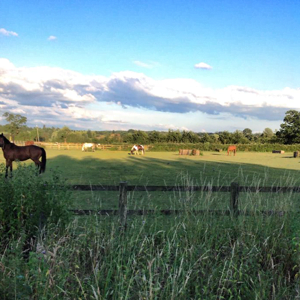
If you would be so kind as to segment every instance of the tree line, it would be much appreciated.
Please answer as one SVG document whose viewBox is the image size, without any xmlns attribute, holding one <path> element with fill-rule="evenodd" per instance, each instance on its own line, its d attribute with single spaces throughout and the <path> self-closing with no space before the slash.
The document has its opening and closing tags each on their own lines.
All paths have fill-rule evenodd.
<svg viewBox="0 0 300 300">
<path fill-rule="evenodd" d="M 280 129 L 274 131 L 269 128 L 265 128 L 262 133 L 253 133 L 249 127 L 242 130 L 237 130 L 233 132 L 225 131 L 221 131 L 213 133 L 198 133 L 191 131 L 168 130 L 167 132 L 155 131 L 144 131 L 131 129 L 127 131 L 103 131 L 81 130 L 73 130 L 66 126 L 61 128 L 53 127 L 27 127 L 27 118 L 21 115 L 7 112 L 3 114 L 7 124 L 0 126 L 0 131 L 9 136 L 12 141 L 23 141 L 30 140 L 42 142 L 58 142 L 79 143 L 90 142 L 104 144 L 123 144 L 121 143 L 138 144 L 173 143 L 190 143 L 194 144 L 199 143 L 228 144 L 250 144 L 254 143 L 269 144 L 291 144 L 300 143 L 300 112 L 294 110 L 290 110 L 286 112 L 283 122 L 280 126 Z"/>
</svg>

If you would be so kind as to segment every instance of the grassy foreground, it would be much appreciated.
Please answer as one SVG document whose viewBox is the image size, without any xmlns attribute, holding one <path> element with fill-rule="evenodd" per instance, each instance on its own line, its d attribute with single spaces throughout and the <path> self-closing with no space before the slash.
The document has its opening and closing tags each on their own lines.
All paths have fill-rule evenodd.
<svg viewBox="0 0 300 300">
<path fill-rule="evenodd" d="M 175 216 L 163 216 L 159 215 L 130 217 L 126 231 L 120 231 L 117 217 L 92 216 L 73 218 L 64 229 L 59 222 L 47 226 L 45 231 L 37 231 L 37 243 L 26 260 L 23 253 L 24 232 L 15 233 L 0 254 L 0 299 L 162 299 L 300 299 L 299 273 L 300 261 L 300 226 L 297 212 L 297 196 L 290 194 L 259 195 L 247 194 L 241 204 L 243 209 L 252 210 L 254 215 L 235 218 L 228 216 L 212 216 L 208 210 L 220 205 L 218 196 L 210 193 L 170 195 L 168 206 L 185 208 L 185 213 Z M 234 179 L 243 184 L 259 186 L 270 185 L 298 185 L 299 159 L 292 158 L 292 154 L 284 156 L 252 153 L 240 153 L 235 157 L 206 153 L 199 157 L 180 157 L 175 153 L 149 153 L 144 157 L 133 157 L 124 152 L 98 152 L 92 153 L 47 151 L 48 157 L 47 173 L 38 178 L 49 183 L 52 170 L 58 167 L 68 183 L 118 184 L 122 180 L 126 180 L 129 184 L 146 185 L 202 184 L 227 185 Z M 141 200 L 135 194 L 130 196 L 131 205 L 138 206 L 142 202 L 155 208 L 160 208 L 164 201 L 151 200 L 156 196 L 147 195 Z M 264 206 L 277 210 L 289 211 L 289 214 L 279 214 L 267 217 L 260 214 L 259 209 Z M 15 186 L 22 200 L 31 195 L 27 183 L 23 180 L 23 190 Z M 102 197 L 90 193 L 91 205 L 104 206 Z M 207 213 L 195 216 L 193 209 L 207 209 Z M 53 193 L 52 201 L 66 201 L 71 199 L 59 199 L 60 194 Z M 108 201 L 105 205 L 115 206 Z"/>
<path fill-rule="evenodd" d="M 25 261 L 22 256 L 21 239 L 12 240 L 0 257 L 1 264 L 0 285 L 1 299 L 167 299 L 298 299 L 299 291 L 299 224 L 290 217 L 280 216 L 264 218 L 260 215 L 235 219 L 228 217 L 212 217 L 208 214 L 199 217 L 188 213 L 175 217 L 165 217 L 155 216 L 144 218 L 132 218 L 125 233 L 118 229 L 118 220 L 112 217 L 76 219 L 59 235 L 59 228 L 51 228 L 45 238 L 41 239 L 36 251 L 31 252 L 29 259 Z"/>
</svg>

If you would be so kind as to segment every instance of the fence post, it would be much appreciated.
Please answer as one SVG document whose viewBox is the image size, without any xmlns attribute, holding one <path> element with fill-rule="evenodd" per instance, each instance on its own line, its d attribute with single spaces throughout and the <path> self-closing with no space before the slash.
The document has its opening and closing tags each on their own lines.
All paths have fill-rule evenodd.
<svg viewBox="0 0 300 300">
<path fill-rule="evenodd" d="M 120 182 L 119 187 L 119 208 L 120 226 L 121 230 L 127 229 L 126 228 L 127 210 L 127 182 Z"/>
<path fill-rule="evenodd" d="M 235 182 L 232 182 L 230 188 L 231 193 L 230 204 L 230 210 L 234 217 L 237 217 L 238 215 L 238 204 L 239 188 L 239 184 Z"/>
</svg>

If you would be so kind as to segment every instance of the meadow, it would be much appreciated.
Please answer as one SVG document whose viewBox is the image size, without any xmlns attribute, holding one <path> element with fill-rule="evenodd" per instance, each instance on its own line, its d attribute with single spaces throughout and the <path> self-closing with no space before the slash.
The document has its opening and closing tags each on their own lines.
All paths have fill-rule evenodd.
<svg viewBox="0 0 300 300">
<path fill-rule="evenodd" d="M 172 192 L 131 192 L 128 197 L 129 208 L 142 208 L 165 209 L 182 208 L 185 212 L 178 215 L 165 216 L 158 214 L 146 216 L 129 216 L 126 231 L 120 230 L 117 217 L 92 215 L 85 217 L 71 217 L 66 226 L 61 223 L 48 225 L 47 234 L 38 233 L 38 246 L 26 261 L 22 256 L 22 236 L 12 239 L 0 256 L 0 299 L 185 299 L 300 299 L 299 277 L 300 273 L 300 224 L 298 220 L 299 204 L 299 193 L 241 193 L 240 198 L 240 209 L 255 212 L 251 217 L 243 215 L 235 217 L 229 215 L 213 216 L 208 210 L 229 208 L 229 193 L 191 192 L 178 193 Z M 46 173 L 30 181 L 53 183 L 53 174 L 57 172 L 67 184 L 91 184 L 118 185 L 120 181 L 126 181 L 130 185 L 215 185 L 229 185 L 233 181 L 246 186 L 300 186 L 299 178 L 300 158 L 294 158 L 292 153 L 281 154 L 240 152 L 235 156 L 229 156 L 225 153 L 204 152 L 201 156 L 179 156 L 177 152 L 147 152 L 145 156 L 131 156 L 125 151 L 109 151 L 83 152 L 76 150 L 47 150 L 47 168 Z M 61 202 L 71 208 L 94 209 L 118 209 L 118 192 L 71 192 L 60 197 L 53 184 L 51 203 Z M 266 216 L 260 213 L 260 209 L 271 209 L 289 213 Z M 27 198 L 28 186 L 24 183 L 24 190 L 20 191 L 21 198 Z M 199 215 L 193 213 L 195 209 L 207 209 L 207 213 Z M 17 173 L 12 180 L 20 182 Z M 36 189 L 44 189 L 41 183 Z"/>
<path fill-rule="evenodd" d="M 106 151 L 84 152 L 77 150 L 53 150 L 49 149 L 47 152 L 47 169 L 58 168 L 70 184 L 117 184 L 121 181 L 126 181 L 130 184 L 135 185 L 162 185 L 166 184 L 170 185 L 175 184 L 183 173 L 189 173 L 190 176 L 199 183 L 212 183 L 216 185 L 222 184 L 223 185 L 228 184 L 232 181 L 237 180 L 242 184 L 250 184 L 254 181 L 260 181 L 264 184 L 268 185 L 275 184 L 284 184 L 288 173 L 297 181 L 298 179 L 297 173 L 300 169 L 300 162 L 299 158 L 293 158 L 293 153 L 278 154 L 250 152 L 241 152 L 234 156 L 229 156 L 224 152 L 203 152 L 203 156 L 181 156 L 176 152 L 147 152 L 145 156 L 139 155 L 133 156 L 124 151 Z"/>
<path fill-rule="evenodd" d="M 241 185 L 246 186 L 300 186 L 300 179 L 298 175 L 300 168 L 300 158 L 293 158 L 293 153 L 278 154 L 250 152 L 240 152 L 235 156 L 227 156 L 227 152 L 202 152 L 202 156 L 183 156 L 175 152 L 148 152 L 144 155 L 130 155 L 125 151 L 106 151 L 84 152 L 77 150 L 47 150 L 47 171 L 43 176 L 48 177 L 52 169 L 59 171 L 69 184 L 119 185 L 119 183 L 125 181 L 130 185 L 152 186 L 179 185 L 190 186 L 197 185 L 228 186 L 233 182 L 237 182 Z M 169 209 L 181 207 L 181 203 L 173 199 L 194 198 L 198 205 L 204 202 L 197 199 L 205 197 L 209 197 L 205 204 L 206 206 L 223 209 L 228 207 L 230 196 L 226 193 L 214 193 L 209 195 L 201 193 L 193 193 L 193 195 L 187 195 L 157 192 L 146 193 L 142 192 L 129 193 L 129 209 L 144 209 Z M 72 209 L 118 209 L 118 192 L 93 192 L 73 192 Z M 276 199 L 276 195 L 256 195 L 253 201 L 262 204 L 262 209 L 272 209 L 274 204 L 267 199 Z M 241 206 L 249 205 L 250 200 L 247 194 L 241 193 L 240 198 Z M 261 201 L 259 197 L 264 197 L 266 201 Z M 297 194 L 290 196 L 296 198 Z"/>
</svg>

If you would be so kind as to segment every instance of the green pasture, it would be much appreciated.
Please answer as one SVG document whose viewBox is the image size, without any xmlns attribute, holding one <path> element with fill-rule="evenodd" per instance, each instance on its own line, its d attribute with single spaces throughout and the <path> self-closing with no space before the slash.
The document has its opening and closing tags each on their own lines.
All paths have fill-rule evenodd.
<svg viewBox="0 0 300 300">
<path fill-rule="evenodd" d="M 140 155 L 130 155 L 124 151 L 106 151 L 84 152 L 77 150 L 55 150 L 47 149 L 47 169 L 45 176 L 53 169 L 59 169 L 69 184 L 93 184 L 116 185 L 121 181 L 127 181 L 129 185 L 172 185 L 181 183 L 187 176 L 196 184 L 228 185 L 233 181 L 237 181 L 242 185 L 252 185 L 256 184 L 265 185 L 295 185 L 299 183 L 300 158 L 293 158 L 293 153 L 278 154 L 249 152 L 240 152 L 235 156 L 227 156 L 227 153 L 208 152 L 204 152 L 202 156 L 181 156 L 176 152 L 147 152 L 144 156 Z M 5 161 L 1 156 L 0 163 Z"/>
<path fill-rule="evenodd" d="M 96 214 L 86 217 L 73 217 L 65 223 L 61 221 L 49 223 L 47 230 L 38 234 L 39 249 L 30 252 L 28 260 L 23 257 L 24 232 L 9 237 L 9 243 L 3 247 L 5 240 L 2 236 L 1 244 L 4 249 L 0 257 L 0 299 L 152 299 L 213 299 L 271 299 L 278 300 L 299 299 L 300 275 L 300 228 L 298 215 L 300 195 L 296 193 L 240 193 L 238 209 L 255 212 L 250 216 L 241 214 L 236 218 L 231 215 L 215 216 L 209 213 L 195 214 L 194 209 L 226 209 L 229 205 L 230 193 L 191 192 L 129 192 L 128 197 L 129 209 L 183 209 L 182 214 L 162 215 L 128 216 L 126 230 L 120 230 L 118 216 L 100 216 Z M 73 191 L 69 200 L 69 191 L 55 188 L 62 183 L 59 174 L 69 184 L 89 184 L 118 185 L 120 181 L 127 181 L 129 185 L 182 185 L 186 186 L 201 185 L 229 185 L 233 181 L 245 186 L 300 186 L 299 177 L 300 158 L 294 158 L 292 153 L 280 154 L 240 152 L 234 157 L 224 153 L 204 152 L 203 156 L 180 156 L 174 152 L 147 152 L 145 156 L 131 156 L 126 152 L 98 151 L 85 153 L 78 150 L 47 150 L 47 172 L 38 177 L 32 168 L 19 168 L 11 180 L 2 180 L 2 195 L 8 206 L 14 198 L 19 218 L 24 215 L 25 202 L 28 207 L 28 217 L 23 220 L 26 226 L 36 216 L 35 209 L 49 207 L 50 216 L 61 218 L 58 207 L 66 208 L 71 199 L 71 209 L 118 209 L 118 192 Z M 7 219 L 18 228 L 22 228 L 13 208 L 2 212 L 3 220 Z M 281 212 L 267 217 L 259 212 L 266 209 Z M 52 210 L 53 204 L 57 204 L 57 210 Z M 39 206 L 44 200 L 48 205 Z M 9 194 L 6 186 L 10 186 Z"/>
<path fill-rule="evenodd" d="M 131 155 L 124 151 L 106 151 L 84 152 L 77 150 L 55 150 L 47 149 L 47 166 L 46 173 L 42 175 L 46 178 L 55 170 L 59 171 L 68 184 L 117 185 L 122 181 L 126 181 L 130 185 L 141 185 L 146 186 L 157 185 L 161 186 L 168 185 L 182 185 L 187 186 L 200 185 L 225 186 L 234 181 L 244 186 L 296 186 L 300 185 L 299 179 L 300 159 L 293 157 L 293 153 L 278 154 L 250 152 L 238 152 L 236 156 L 229 156 L 224 152 L 205 152 L 200 156 L 182 156 L 175 152 L 148 152 L 144 155 Z M 194 208 L 223 209 L 228 208 L 230 193 L 202 193 L 198 192 L 192 193 L 154 192 L 131 192 L 128 196 L 129 208 L 133 209 L 150 208 L 168 209 L 186 207 Z M 73 192 L 73 200 L 72 209 L 118 209 L 118 192 L 89 192 Z M 283 209 L 282 204 L 286 205 L 287 201 L 282 202 L 282 194 L 256 194 L 240 193 L 240 199 L 241 207 L 247 207 L 252 204 L 259 209 L 273 209 L 279 205 L 279 209 Z M 298 194 L 289 195 L 289 199 L 298 207 Z M 2 156 L 0 162 L 5 162 Z"/>
</svg>

